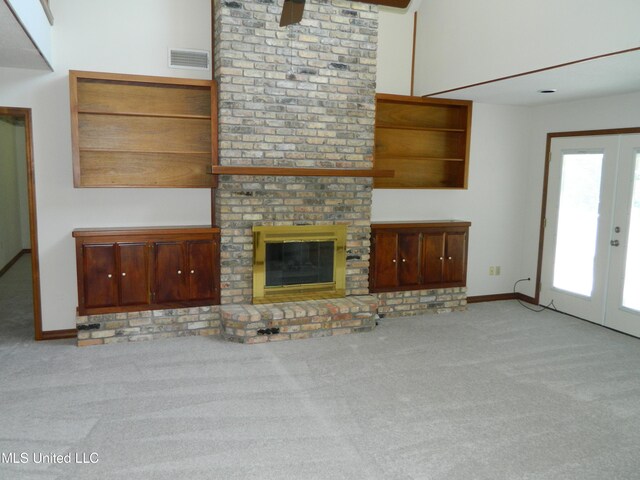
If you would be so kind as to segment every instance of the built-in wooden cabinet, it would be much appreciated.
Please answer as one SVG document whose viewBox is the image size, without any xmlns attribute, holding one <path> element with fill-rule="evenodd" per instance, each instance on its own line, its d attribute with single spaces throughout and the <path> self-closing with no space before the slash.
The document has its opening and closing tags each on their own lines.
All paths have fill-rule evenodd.
<svg viewBox="0 0 640 480">
<path fill-rule="evenodd" d="M 216 187 L 217 177 L 210 175 L 211 165 L 217 163 L 217 97 L 215 81 L 91 72 L 69 71 L 74 182 L 75 187 Z"/>
<path fill-rule="evenodd" d="M 219 303 L 219 231 L 218 227 L 188 227 L 160 228 L 150 228 L 94 229 L 78 229 L 73 232 L 76 242 L 78 293 L 78 313 L 82 315 L 205 305 Z"/>
<path fill-rule="evenodd" d="M 408 290 L 462 286 L 466 284 L 467 253 L 469 222 L 451 221 L 433 221 L 431 222 L 381 222 L 372 224 L 371 260 L 370 273 L 370 291 L 377 292 Z"/>
<path fill-rule="evenodd" d="M 206 266 L 214 264 L 217 246 L 214 240 L 192 240 L 188 241 L 162 241 L 154 242 L 155 282 L 155 301 L 159 303 L 208 300 L 214 300 L 216 293 L 214 271 Z"/>
<path fill-rule="evenodd" d="M 376 94 L 374 170 L 394 170 L 395 176 L 374 178 L 374 188 L 429 188 L 440 189 L 467 188 L 468 163 L 471 126 L 472 102 L 459 100 L 437 99 L 385 94 Z"/>
<path fill-rule="evenodd" d="M 88 309 L 104 308 L 133 305 L 144 305 L 149 303 L 149 286 L 148 282 L 149 264 L 149 255 L 145 243 L 137 242 L 127 242 L 105 243 L 98 242 L 84 244 L 82 248 L 81 268 L 84 273 L 82 280 L 83 299 L 84 307 Z"/>
</svg>

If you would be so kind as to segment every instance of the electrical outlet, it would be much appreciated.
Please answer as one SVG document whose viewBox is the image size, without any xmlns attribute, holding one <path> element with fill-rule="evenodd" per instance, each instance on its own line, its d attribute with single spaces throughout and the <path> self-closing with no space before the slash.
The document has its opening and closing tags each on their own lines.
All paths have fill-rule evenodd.
<svg viewBox="0 0 640 480">
<path fill-rule="evenodd" d="M 489 274 L 490 276 L 494 276 L 496 274 L 495 272 L 495 268 L 494 266 L 490 266 L 489 269 Z"/>
<path fill-rule="evenodd" d="M 495 275 L 497 276 L 501 274 L 501 266 L 495 266 Z"/>
</svg>

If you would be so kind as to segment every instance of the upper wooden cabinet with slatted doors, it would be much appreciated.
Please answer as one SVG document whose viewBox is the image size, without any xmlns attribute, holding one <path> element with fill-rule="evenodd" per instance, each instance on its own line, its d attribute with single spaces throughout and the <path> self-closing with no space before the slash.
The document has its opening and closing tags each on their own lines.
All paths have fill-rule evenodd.
<svg viewBox="0 0 640 480">
<path fill-rule="evenodd" d="M 210 175 L 211 165 L 217 163 L 217 113 L 216 86 L 214 81 L 90 72 L 70 71 L 70 90 L 74 183 L 76 187 L 197 187 L 211 188 L 215 186 L 216 177 Z"/>
</svg>

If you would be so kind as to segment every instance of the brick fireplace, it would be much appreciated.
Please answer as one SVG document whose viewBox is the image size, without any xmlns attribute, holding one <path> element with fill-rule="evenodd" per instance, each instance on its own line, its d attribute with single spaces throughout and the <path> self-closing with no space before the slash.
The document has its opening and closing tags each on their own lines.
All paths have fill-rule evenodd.
<svg viewBox="0 0 640 480">
<path fill-rule="evenodd" d="M 377 29 L 377 6 L 362 3 L 334 1 L 307 2 L 302 23 L 283 28 L 278 25 L 281 6 L 272 0 L 226 1 L 216 2 L 215 29 L 215 76 L 219 86 L 219 160 L 221 165 L 338 168 L 371 168 L 374 130 Z M 252 226 L 257 225 L 299 225 L 340 224 L 347 225 L 347 295 L 366 295 L 368 291 L 368 270 L 372 182 L 369 178 L 247 176 L 222 175 L 216 193 L 216 220 L 221 229 L 221 304 L 251 304 L 252 288 Z"/>
<path fill-rule="evenodd" d="M 463 288 L 369 294 L 372 178 L 354 176 L 289 176 L 252 174 L 248 175 L 219 175 L 215 198 L 216 223 L 221 228 L 220 306 L 215 306 L 78 317 L 79 344 L 108 343 L 185 335 L 221 335 L 229 340 L 250 343 L 341 334 L 372 330 L 379 314 L 400 315 L 448 311 L 465 307 L 467 297 Z M 375 94 L 378 6 L 338 0 L 316 0 L 306 3 L 302 23 L 281 28 L 278 24 L 282 5 L 274 0 L 216 0 L 214 26 L 214 78 L 218 81 L 219 161 L 220 166 L 340 169 L 371 169 L 374 146 Z M 253 305 L 253 227 L 284 225 L 342 225 L 346 227 L 345 296 L 341 298 Z"/>
<path fill-rule="evenodd" d="M 302 23 L 283 28 L 278 25 L 281 5 L 272 0 L 216 1 L 215 28 L 215 76 L 219 86 L 219 160 L 221 165 L 235 166 L 325 168 L 371 168 L 373 148 L 378 7 L 362 3 L 333 1 L 307 2 Z M 374 303 L 368 295 L 368 273 L 372 182 L 370 178 L 220 175 L 216 195 L 216 220 L 221 229 L 221 300 L 224 317 L 225 305 L 250 305 L 252 300 L 253 225 L 346 225 L 347 231 L 346 296 L 366 296 L 368 311 Z M 306 302 L 279 305 L 284 308 L 306 309 Z M 314 304 L 311 310 L 323 307 Z"/>
</svg>

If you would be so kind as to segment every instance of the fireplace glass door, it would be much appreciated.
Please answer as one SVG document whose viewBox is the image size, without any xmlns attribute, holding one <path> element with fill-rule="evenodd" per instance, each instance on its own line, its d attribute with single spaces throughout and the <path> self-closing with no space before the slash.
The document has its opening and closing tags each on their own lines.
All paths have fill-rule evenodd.
<svg viewBox="0 0 640 480">
<path fill-rule="evenodd" d="M 298 241 L 292 242 L 267 243 L 265 264 L 266 276 L 266 287 L 271 287 L 326 283 L 334 281 L 334 242 L 330 241 Z"/>
<path fill-rule="evenodd" d="M 253 303 L 286 302 L 341 297 L 345 296 L 346 270 L 346 225 L 305 225 L 303 226 L 254 226 L 253 293 Z"/>
</svg>

